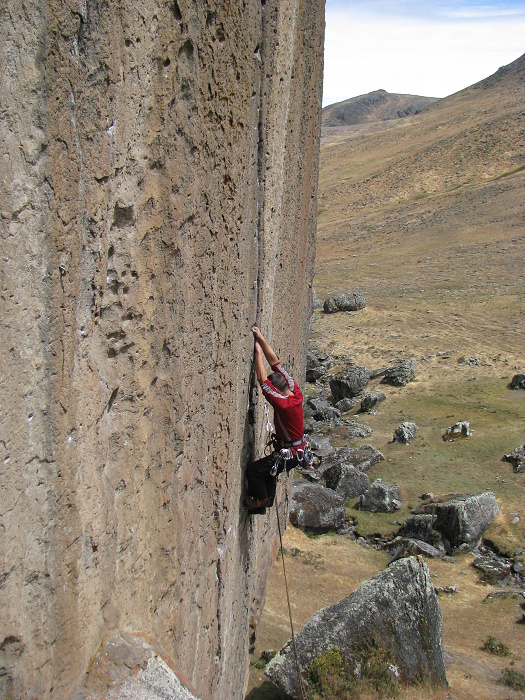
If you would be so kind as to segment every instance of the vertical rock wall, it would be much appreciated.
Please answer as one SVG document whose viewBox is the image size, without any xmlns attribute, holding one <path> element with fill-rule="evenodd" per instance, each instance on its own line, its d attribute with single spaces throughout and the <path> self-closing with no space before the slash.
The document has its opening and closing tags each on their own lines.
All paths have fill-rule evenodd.
<svg viewBox="0 0 525 700">
<path fill-rule="evenodd" d="M 313 269 L 324 14 L 324 0 L 49 0 L 8 0 L 0 9 L 1 304 L 0 455 L 0 694 L 18 698 L 63 698 L 73 696 L 104 637 L 121 629 L 148 635 L 204 698 L 233 699 L 244 696 L 250 623 L 256 622 L 276 547 L 273 517 L 250 522 L 242 508 L 244 467 L 250 454 L 259 453 L 263 442 L 262 405 L 251 387 L 252 338 L 248 328 L 257 320 L 283 358 L 303 377 Z"/>
</svg>

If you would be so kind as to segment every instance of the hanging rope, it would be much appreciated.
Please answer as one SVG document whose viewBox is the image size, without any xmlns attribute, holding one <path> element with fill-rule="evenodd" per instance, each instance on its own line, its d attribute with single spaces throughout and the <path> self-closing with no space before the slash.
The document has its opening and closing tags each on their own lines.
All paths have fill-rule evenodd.
<svg viewBox="0 0 525 700">
<path fill-rule="evenodd" d="M 282 537 L 279 514 L 278 504 L 275 504 L 275 508 L 277 516 L 277 520 L 280 543 L 281 554 L 283 570 L 289 617 L 292 637 L 292 643 L 301 693 L 302 700 L 307 700 L 307 696 L 302 675 L 297 652 L 290 601 L 286 572 Z"/>
</svg>

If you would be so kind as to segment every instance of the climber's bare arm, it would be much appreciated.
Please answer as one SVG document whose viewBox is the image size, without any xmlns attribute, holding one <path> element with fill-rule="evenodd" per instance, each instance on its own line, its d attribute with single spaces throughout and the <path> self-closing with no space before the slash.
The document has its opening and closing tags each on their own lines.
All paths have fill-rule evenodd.
<svg viewBox="0 0 525 700">
<path fill-rule="evenodd" d="M 258 340 L 255 340 L 255 365 L 257 380 L 261 386 L 267 379 L 267 374 L 264 361 L 263 350 Z"/>
<path fill-rule="evenodd" d="M 263 336 L 258 327 L 254 326 L 252 330 L 256 343 L 256 347 L 258 343 L 270 366 L 272 366 L 279 362 L 278 358 L 276 354 L 272 348 Z"/>
</svg>

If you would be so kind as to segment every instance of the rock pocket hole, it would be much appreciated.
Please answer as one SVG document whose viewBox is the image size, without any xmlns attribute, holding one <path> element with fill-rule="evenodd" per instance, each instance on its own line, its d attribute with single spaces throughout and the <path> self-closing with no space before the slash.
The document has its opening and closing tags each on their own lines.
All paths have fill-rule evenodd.
<svg viewBox="0 0 525 700">
<path fill-rule="evenodd" d="M 132 223 L 134 219 L 134 209 L 132 204 L 124 205 L 117 203 L 114 208 L 113 222 L 113 226 L 120 228 L 126 227 Z"/>
<path fill-rule="evenodd" d="M 189 62 L 193 62 L 194 49 L 192 41 L 189 38 L 181 47 L 179 50 L 179 59 L 184 59 Z"/>
<path fill-rule="evenodd" d="M 178 4 L 176 0 L 174 0 L 171 7 L 172 13 L 176 21 L 181 22 L 182 20 L 182 15 Z"/>
</svg>

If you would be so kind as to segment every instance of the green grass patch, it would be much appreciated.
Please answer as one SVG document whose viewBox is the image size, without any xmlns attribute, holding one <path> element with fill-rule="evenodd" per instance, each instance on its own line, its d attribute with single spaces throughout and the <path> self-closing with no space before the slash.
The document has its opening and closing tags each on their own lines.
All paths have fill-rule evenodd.
<svg viewBox="0 0 525 700">
<path fill-rule="evenodd" d="M 501 678 L 501 683 L 507 687 L 508 687 L 519 692 L 525 692 L 525 675 L 511 668 L 507 668 L 502 671 Z"/>
<path fill-rule="evenodd" d="M 358 534 L 364 537 L 376 535 L 389 536 L 398 531 L 395 522 L 405 520 L 412 509 L 421 503 L 420 495 L 430 492 L 436 494 L 494 492 L 502 512 L 484 534 L 501 553 L 511 556 L 524 547 L 525 519 L 513 525 L 509 513 L 522 511 L 522 496 L 525 479 L 523 474 L 514 474 L 511 466 L 501 460 L 503 455 L 523 443 L 523 399 L 507 388 L 507 378 L 481 377 L 475 382 L 467 382 L 464 374 L 439 383 L 423 381 L 409 385 L 396 393 L 393 401 L 393 391 L 380 406 L 379 416 L 369 415 L 365 420 L 375 432 L 368 438 L 354 444 L 369 442 L 384 453 L 385 459 L 367 471 L 371 483 L 378 477 L 389 484 L 400 487 L 401 510 L 388 514 L 357 511 L 354 500 L 347 509 L 347 516 L 355 518 Z M 393 431 L 404 420 L 414 421 L 418 427 L 418 436 L 409 446 L 390 442 Z M 473 435 L 463 440 L 446 443 L 442 438 L 445 429 L 459 420 L 469 420 Z"/>
<path fill-rule="evenodd" d="M 399 694 L 400 686 L 397 669 L 392 653 L 371 637 L 365 644 L 360 654 L 360 673 L 358 678 L 345 668 L 345 664 L 339 649 L 331 649 L 316 658 L 309 669 L 308 676 L 309 691 L 307 700 L 357 700 L 365 693 L 374 693 L 380 698 L 395 697 Z"/>
<path fill-rule="evenodd" d="M 510 656 L 510 651 L 507 645 L 500 641 L 494 636 L 490 635 L 487 639 L 483 645 L 482 649 L 493 655 L 500 656 Z"/>
</svg>

